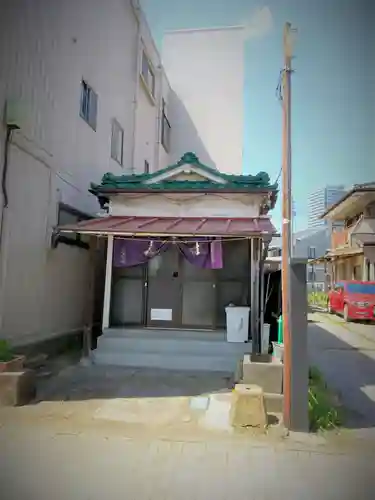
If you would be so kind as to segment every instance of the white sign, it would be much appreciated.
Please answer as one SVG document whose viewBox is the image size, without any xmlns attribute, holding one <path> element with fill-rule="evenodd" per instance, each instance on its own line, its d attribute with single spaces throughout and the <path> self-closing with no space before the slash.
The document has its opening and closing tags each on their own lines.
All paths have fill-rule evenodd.
<svg viewBox="0 0 375 500">
<path fill-rule="evenodd" d="M 151 309 L 151 320 L 154 321 L 172 321 L 172 309 Z"/>
</svg>

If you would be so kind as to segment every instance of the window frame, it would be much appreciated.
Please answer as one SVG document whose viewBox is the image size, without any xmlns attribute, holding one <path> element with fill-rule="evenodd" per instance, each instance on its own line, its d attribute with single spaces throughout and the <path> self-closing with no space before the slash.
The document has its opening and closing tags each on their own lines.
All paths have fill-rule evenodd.
<svg viewBox="0 0 375 500">
<path fill-rule="evenodd" d="M 94 90 L 90 84 L 83 78 L 80 85 L 80 116 L 95 132 L 97 128 L 97 121 L 98 99 L 98 94 Z"/>
<path fill-rule="evenodd" d="M 142 49 L 141 60 L 140 75 L 144 84 L 146 87 L 152 99 L 155 100 L 155 95 L 156 77 L 154 68 L 147 54 L 145 48 Z M 151 74 L 151 83 L 149 80 Z"/>
<path fill-rule="evenodd" d="M 170 151 L 171 126 L 166 112 L 166 104 L 164 98 L 162 100 L 162 107 L 161 128 L 161 142 L 164 149 L 167 153 Z M 168 130 L 167 136 L 166 134 L 166 130 Z"/>
<path fill-rule="evenodd" d="M 124 129 L 123 128 L 117 119 L 113 118 L 111 124 L 111 159 L 115 160 L 120 166 L 124 166 L 123 165 Z M 118 151 L 117 145 L 117 141 L 118 137 L 116 137 L 115 132 L 119 134 L 121 146 L 120 147 L 120 158 L 117 157 Z"/>
<path fill-rule="evenodd" d="M 316 247 L 314 246 L 309 246 L 308 249 L 308 259 L 315 259 L 316 257 Z"/>
<path fill-rule="evenodd" d="M 307 281 L 311 283 L 315 283 L 316 281 L 316 273 L 315 269 L 311 269 L 309 270 L 308 271 L 308 279 Z"/>
</svg>

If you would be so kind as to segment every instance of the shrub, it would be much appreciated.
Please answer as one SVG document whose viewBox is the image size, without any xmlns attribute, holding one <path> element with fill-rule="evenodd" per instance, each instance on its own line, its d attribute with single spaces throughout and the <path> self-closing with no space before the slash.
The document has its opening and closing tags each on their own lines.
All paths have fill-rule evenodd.
<svg viewBox="0 0 375 500">
<path fill-rule="evenodd" d="M 327 307 L 328 299 L 328 294 L 325 292 L 317 291 L 313 291 L 308 294 L 308 304 L 311 305 L 316 305 L 322 307 Z"/>
<path fill-rule="evenodd" d="M 7 362 L 12 360 L 14 356 L 12 350 L 9 345 L 9 343 L 5 340 L 0 340 L 0 362 Z"/>
<path fill-rule="evenodd" d="M 343 423 L 338 409 L 333 403 L 333 396 L 329 390 L 320 372 L 315 367 L 311 367 L 309 373 L 309 418 L 310 430 L 314 432 L 321 430 L 330 430 L 335 429 Z"/>
</svg>

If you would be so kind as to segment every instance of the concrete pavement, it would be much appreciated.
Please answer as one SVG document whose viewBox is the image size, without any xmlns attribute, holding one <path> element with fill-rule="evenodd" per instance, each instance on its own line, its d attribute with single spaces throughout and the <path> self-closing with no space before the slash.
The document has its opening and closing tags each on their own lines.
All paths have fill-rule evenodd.
<svg viewBox="0 0 375 500">
<path fill-rule="evenodd" d="M 355 323 L 345 324 L 340 317 L 317 313 L 309 315 L 310 321 L 308 331 L 308 342 L 310 363 L 318 367 L 323 374 L 329 386 L 337 392 L 344 407 L 348 410 L 346 426 L 352 429 L 368 429 L 367 434 L 375 435 L 375 325 L 367 325 Z"/>
<path fill-rule="evenodd" d="M 191 442 L 162 440 L 128 439 L 101 431 L 65 434 L 57 433 L 47 426 L 30 428 L 26 426 L 0 431 L 0 480 L 2 500 L 40 500 L 44 499 L 65 500 L 124 500 L 168 499 L 211 500 L 237 499 L 267 500 L 285 498 L 292 500 L 305 500 L 368 499 L 373 498 L 375 479 L 373 472 L 373 457 L 354 455 L 330 454 L 280 449 L 269 444 L 262 446 L 243 441 L 220 440 Z"/>
<path fill-rule="evenodd" d="M 0 496 L 2 500 L 34 499 L 75 500 L 92 500 L 195 499 L 216 500 L 233 499 L 270 500 L 282 497 L 291 500 L 374 499 L 375 477 L 374 472 L 375 442 L 343 436 L 312 440 L 295 436 L 286 439 L 279 435 L 258 436 L 246 431 L 242 434 L 230 433 L 225 427 L 197 426 L 185 416 L 170 424 L 158 410 L 159 398 L 168 398 L 170 405 L 177 404 L 180 398 L 214 391 L 220 394 L 228 388 L 228 382 L 225 378 L 179 377 L 173 382 L 171 374 L 161 376 L 158 386 L 153 386 L 147 377 L 155 378 L 155 374 L 137 376 L 132 383 L 132 373 L 109 371 L 73 369 L 66 371 L 42 392 L 45 402 L 23 408 L 1 409 L 0 415 Z M 351 427 L 367 427 L 373 433 L 375 419 L 373 390 L 375 345 L 369 332 L 366 338 L 322 316 L 314 315 L 309 326 L 309 351 L 312 362 L 321 369 L 330 385 L 339 390 L 345 405 L 352 409 Z M 137 396 L 141 404 L 137 411 L 137 423 L 125 418 L 121 405 L 124 398 L 136 398 L 132 405 L 137 405 Z M 147 409 L 148 420 L 144 422 L 140 417 L 144 398 L 153 406 Z"/>
</svg>

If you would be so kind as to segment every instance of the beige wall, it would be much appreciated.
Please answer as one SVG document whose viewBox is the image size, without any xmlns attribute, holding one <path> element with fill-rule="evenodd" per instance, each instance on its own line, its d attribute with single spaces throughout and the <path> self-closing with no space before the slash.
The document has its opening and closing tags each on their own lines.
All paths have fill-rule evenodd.
<svg viewBox="0 0 375 500">
<path fill-rule="evenodd" d="M 335 281 L 346 280 L 363 280 L 363 255 L 359 255 L 357 256 L 350 257 L 338 260 L 334 265 L 335 273 Z"/>
<path fill-rule="evenodd" d="M 131 171 L 134 149 L 135 102 L 138 82 L 139 26 L 129 0 L 91 0 L 89 7 L 86 0 L 16 0 L 5 0 L 1 5 L 0 28 L 0 109 L 2 114 L 5 102 L 12 102 L 12 112 L 22 130 L 14 133 L 10 151 L 7 180 L 9 205 L 4 212 L 4 222 L 0 253 L 0 337 L 6 337 L 17 343 L 43 338 L 78 329 L 83 326 L 85 306 L 88 292 L 89 258 L 87 250 L 60 244 L 57 249 L 51 250 L 51 234 L 57 222 L 58 201 L 93 215 L 99 208 L 96 198 L 88 194 L 89 182 L 100 182 L 102 175 L 109 171 L 119 175 Z M 98 94 L 97 130 L 93 131 L 80 117 L 80 83 L 83 77 Z M 124 167 L 113 161 L 110 156 L 112 118 L 116 118 L 124 129 Z M 0 117 L 0 155 L 2 160 L 5 131 Z M 153 119 L 150 130 L 157 126 Z"/>
<path fill-rule="evenodd" d="M 8 184 L 9 206 L 6 211 L 1 259 L 2 295 L 1 337 L 9 338 L 18 343 L 80 329 L 84 322 L 84 315 L 87 293 L 87 285 L 90 275 L 88 252 L 82 249 L 59 244 L 57 249 L 51 249 L 50 244 L 52 225 L 56 224 L 56 190 L 53 190 L 53 178 L 51 172 L 40 162 L 13 147 L 10 151 L 10 166 L 12 170 Z"/>
<path fill-rule="evenodd" d="M 252 194 L 242 195 L 205 194 L 192 193 L 188 195 L 172 194 L 166 196 L 162 194 L 146 194 L 140 197 L 139 195 L 133 198 L 128 195 L 117 195 L 111 202 L 111 214 L 114 215 L 138 216 L 181 217 L 250 217 L 258 217 L 263 195 Z"/>
</svg>

